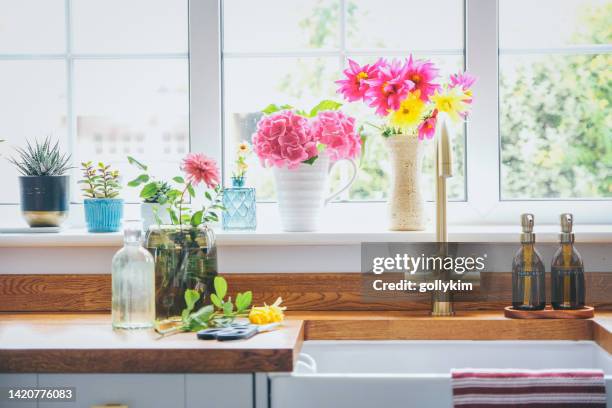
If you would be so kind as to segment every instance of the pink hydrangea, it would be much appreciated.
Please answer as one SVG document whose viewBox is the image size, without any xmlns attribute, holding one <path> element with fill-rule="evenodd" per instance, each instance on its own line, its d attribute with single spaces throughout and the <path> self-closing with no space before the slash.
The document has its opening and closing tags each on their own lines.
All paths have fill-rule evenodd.
<svg viewBox="0 0 612 408">
<path fill-rule="evenodd" d="M 220 176 L 216 161 L 213 159 L 208 157 L 201 153 L 189 153 L 183 160 L 181 168 L 186 174 L 188 182 L 195 186 L 202 182 L 203 182 L 210 188 L 214 188 L 220 183 Z"/>
<path fill-rule="evenodd" d="M 313 136 L 307 119 L 287 109 L 264 117 L 258 123 L 256 132 L 252 137 L 253 149 L 262 162 L 264 166 L 295 168 L 301 163 L 318 155 L 317 143 Z"/>
<path fill-rule="evenodd" d="M 355 119 L 346 115 L 340 111 L 322 111 L 314 119 L 312 125 L 312 129 L 315 139 L 326 146 L 325 151 L 329 156 L 332 161 L 343 159 L 350 159 L 358 157 L 361 152 L 361 138 L 355 127 Z"/>
</svg>

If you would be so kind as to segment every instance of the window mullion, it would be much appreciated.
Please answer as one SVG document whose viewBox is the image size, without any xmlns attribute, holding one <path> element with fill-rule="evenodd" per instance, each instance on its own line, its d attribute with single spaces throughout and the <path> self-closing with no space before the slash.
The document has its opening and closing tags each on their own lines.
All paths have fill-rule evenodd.
<svg viewBox="0 0 612 408">
<path fill-rule="evenodd" d="M 467 207 L 472 210 L 464 216 L 483 222 L 491 222 L 486 218 L 492 218 L 499 203 L 499 148 L 498 95 L 498 0 L 466 0 L 466 69 L 478 78 L 474 88 L 474 102 L 470 120 L 467 125 L 466 157 Z"/>
<path fill-rule="evenodd" d="M 222 95 L 221 91 L 222 81 L 221 54 L 221 0 L 189 0 L 189 71 L 190 131 L 190 151 L 203 152 L 216 159 L 221 169 L 223 169 L 222 124 Z"/>
</svg>

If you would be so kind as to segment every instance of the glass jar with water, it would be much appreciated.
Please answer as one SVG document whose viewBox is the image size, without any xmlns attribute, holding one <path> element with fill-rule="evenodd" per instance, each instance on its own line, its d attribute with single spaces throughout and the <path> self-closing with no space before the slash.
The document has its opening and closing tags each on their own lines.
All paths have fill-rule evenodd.
<svg viewBox="0 0 612 408">
<path fill-rule="evenodd" d="M 112 324 L 114 329 L 134 329 L 153 328 L 155 320 L 155 277 L 154 273 L 155 267 L 154 260 L 151 254 L 141 246 L 141 223 L 137 221 L 125 221 L 124 226 L 124 246 L 114 256 L 112 262 Z"/>
</svg>

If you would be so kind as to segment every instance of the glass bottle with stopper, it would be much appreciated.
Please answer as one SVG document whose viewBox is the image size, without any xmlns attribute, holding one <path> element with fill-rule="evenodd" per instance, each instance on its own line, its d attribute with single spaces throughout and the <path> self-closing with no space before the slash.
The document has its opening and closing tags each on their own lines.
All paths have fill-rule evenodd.
<svg viewBox="0 0 612 408">
<path fill-rule="evenodd" d="M 554 309 L 567 310 L 579 309 L 585 307 L 585 287 L 584 268 L 582 258 L 574 246 L 575 237 L 573 231 L 573 215 L 568 213 L 563 213 L 560 219 L 561 224 L 560 245 L 553 258 L 551 269 L 551 304 Z"/>
<path fill-rule="evenodd" d="M 534 218 L 533 214 L 521 214 L 521 220 L 522 232 L 520 237 L 521 247 L 514 257 L 512 267 L 512 305 L 514 309 L 523 310 L 543 310 L 546 304 L 545 293 L 545 268 L 540 255 L 535 247 L 535 235 L 533 232 L 534 222 Z"/>
<path fill-rule="evenodd" d="M 141 230 L 142 224 L 138 221 L 125 221 L 124 226 L 124 246 L 114 256 L 112 260 L 112 324 L 114 329 L 131 329 L 152 328 L 155 320 L 155 291 L 154 260 L 151 254 L 141 246 Z"/>
</svg>

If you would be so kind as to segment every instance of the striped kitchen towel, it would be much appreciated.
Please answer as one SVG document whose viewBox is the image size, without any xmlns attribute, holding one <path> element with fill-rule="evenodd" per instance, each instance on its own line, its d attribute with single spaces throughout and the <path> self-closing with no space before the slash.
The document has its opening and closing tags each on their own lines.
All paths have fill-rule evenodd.
<svg viewBox="0 0 612 408">
<path fill-rule="evenodd" d="M 604 375 L 601 370 L 502 370 L 458 369 L 452 371 L 452 380 L 453 400 L 454 408 L 606 408 L 606 396 Z"/>
</svg>

